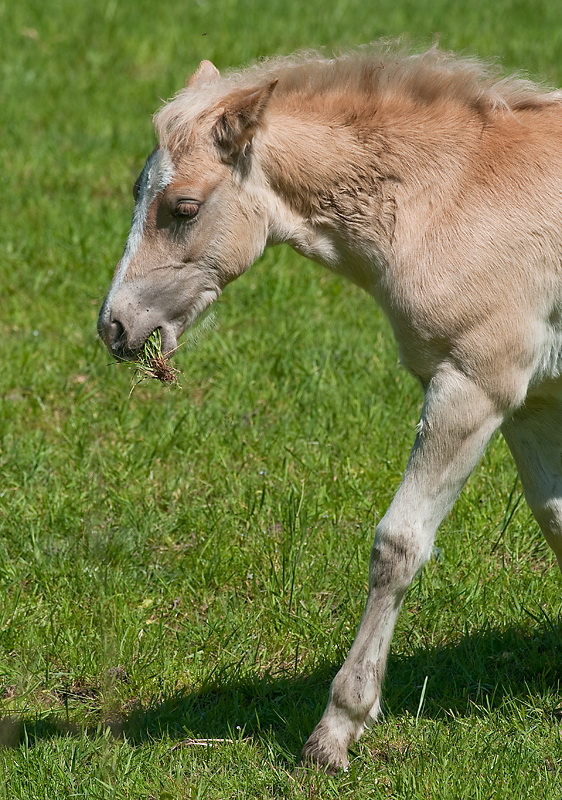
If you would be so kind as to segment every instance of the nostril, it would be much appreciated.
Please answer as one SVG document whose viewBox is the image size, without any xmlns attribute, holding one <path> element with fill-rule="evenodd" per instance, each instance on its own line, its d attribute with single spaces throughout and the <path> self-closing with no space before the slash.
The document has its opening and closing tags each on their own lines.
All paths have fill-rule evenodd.
<svg viewBox="0 0 562 800">
<path fill-rule="evenodd" d="M 120 321 L 116 320 L 111 320 L 109 327 L 109 338 L 110 344 L 113 350 L 119 349 L 122 344 L 122 341 L 125 335 L 125 330 L 123 326 Z"/>
<path fill-rule="evenodd" d="M 112 320 L 110 324 L 110 337 L 112 341 L 119 339 L 124 333 L 124 328 L 120 321 L 116 320 Z"/>
</svg>

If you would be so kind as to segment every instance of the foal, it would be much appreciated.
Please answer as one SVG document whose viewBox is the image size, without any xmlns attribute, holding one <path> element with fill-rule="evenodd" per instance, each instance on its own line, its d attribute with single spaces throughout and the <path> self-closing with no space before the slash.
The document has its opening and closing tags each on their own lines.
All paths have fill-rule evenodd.
<svg viewBox="0 0 562 800">
<path fill-rule="evenodd" d="M 99 333 L 114 355 L 133 358 L 153 330 L 160 328 L 164 351 L 173 351 L 179 336 L 231 281 L 243 273 L 269 244 L 287 242 L 299 252 L 356 282 L 381 304 L 393 327 L 403 363 L 419 380 L 426 393 L 417 434 L 403 480 L 374 537 L 366 609 L 349 655 L 333 682 L 325 713 L 304 747 L 305 757 L 329 769 L 347 767 L 347 748 L 379 714 L 381 685 L 393 629 L 405 592 L 431 552 L 435 533 L 497 428 L 501 428 L 516 461 L 528 501 L 562 567 L 562 96 L 516 78 L 499 79 L 491 68 L 433 50 L 414 57 L 395 49 L 374 47 L 329 60 L 316 54 L 275 60 L 222 76 L 210 62 L 204 62 L 179 94 L 155 118 L 159 146 L 151 153 L 135 186 L 136 205 L 129 239 L 99 317 Z"/>
</svg>

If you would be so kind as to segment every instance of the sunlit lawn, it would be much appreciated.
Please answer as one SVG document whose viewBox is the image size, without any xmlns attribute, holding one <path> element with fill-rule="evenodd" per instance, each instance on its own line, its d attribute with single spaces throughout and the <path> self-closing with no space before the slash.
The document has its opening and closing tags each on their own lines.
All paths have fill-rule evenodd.
<svg viewBox="0 0 562 800">
<path fill-rule="evenodd" d="M 284 249 L 272 250 L 219 300 L 214 323 L 179 349 L 180 390 L 143 383 L 130 395 L 131 371 L 112 363 L 96 338 L 96 314 L 123 246 L 132 209 L 131 185 L 153 144 L 150 115 L 205 57 L 222 67 L 306 46 L 340 47 L 399 34 L 490 58 L 562 84 L 562 29 L 555 3 L 506 0 L 462 2 L 291 2 L 75 2 L 41 3 L 0 1 L 2 203 L 0 207 L 1 352 L 0 395 L 0 745 L 0 798 L 301 798 L 562 798 L 560 576 L 528 510 L 504 443 L 496 439 L 438 536 L 438 553 L 409 592 L 394 640 L 386 687 L 386 719 L 353 747 L 350 773 L 333 778 L 298 770 L 299 749 L 322 711 L 329 684 L 353 637 L 366 594 L 367 565 L 374 527 L 399 483 L 422 400 L 417 384 L 400 367 L 388 325 L 367 295 Z"/>
</svg>

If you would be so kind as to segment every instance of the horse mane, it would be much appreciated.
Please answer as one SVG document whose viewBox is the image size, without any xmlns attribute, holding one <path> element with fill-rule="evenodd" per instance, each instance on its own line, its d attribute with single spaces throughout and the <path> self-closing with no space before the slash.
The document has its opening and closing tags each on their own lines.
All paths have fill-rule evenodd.
<svg viewBox="0 0 562 800">
<path fill-rule="evenodd" d="M 435 47 L 417 54 L 399 42 L 377 42 L 329 57 L 321 51 L 306 51 L 287 56 L 264 59 L 239 70 L 227 70 L 218 80 L 194 87 L 186 86 L 156 113 L 154 121 L 160 140 L 177 137 L 188 130 L 196 119 L 209 110 L 218 106 L 223 98 L 235 90 L 268 85 L 273 79 L 278 81 L 272 98 L 276 104 L 294 104 L 300 98 L 309 101 L 312 97 L 332 95 L 345 103 L 358 96 L 372 108 L 375 101 L 401 95 L 425 105 L 447 100 L 469 107 L 481 114 L 497 113 L 539 108 L 562 103 L 562 91 L 549 89 L 518 74 L 505 76 L 497 64 L 442 51 Z"/>
</svg>

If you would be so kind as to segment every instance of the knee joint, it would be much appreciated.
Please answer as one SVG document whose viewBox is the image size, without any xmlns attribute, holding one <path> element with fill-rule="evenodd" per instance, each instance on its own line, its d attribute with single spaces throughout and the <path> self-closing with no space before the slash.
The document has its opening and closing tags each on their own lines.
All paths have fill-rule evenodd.
<svg viewBox="0 0 562 800">
<path fill-rule="evenodd" d="M 407 588 L 419 570 L 429 557 L 414 530 L 410 533 L 402 532 L 398 534 L 386 530 L 379 524 L 371 554 L 370 571 L 370 583 L 377 586 L 390 585 L 398 589 L 402 587 Z"/>
</svg>

